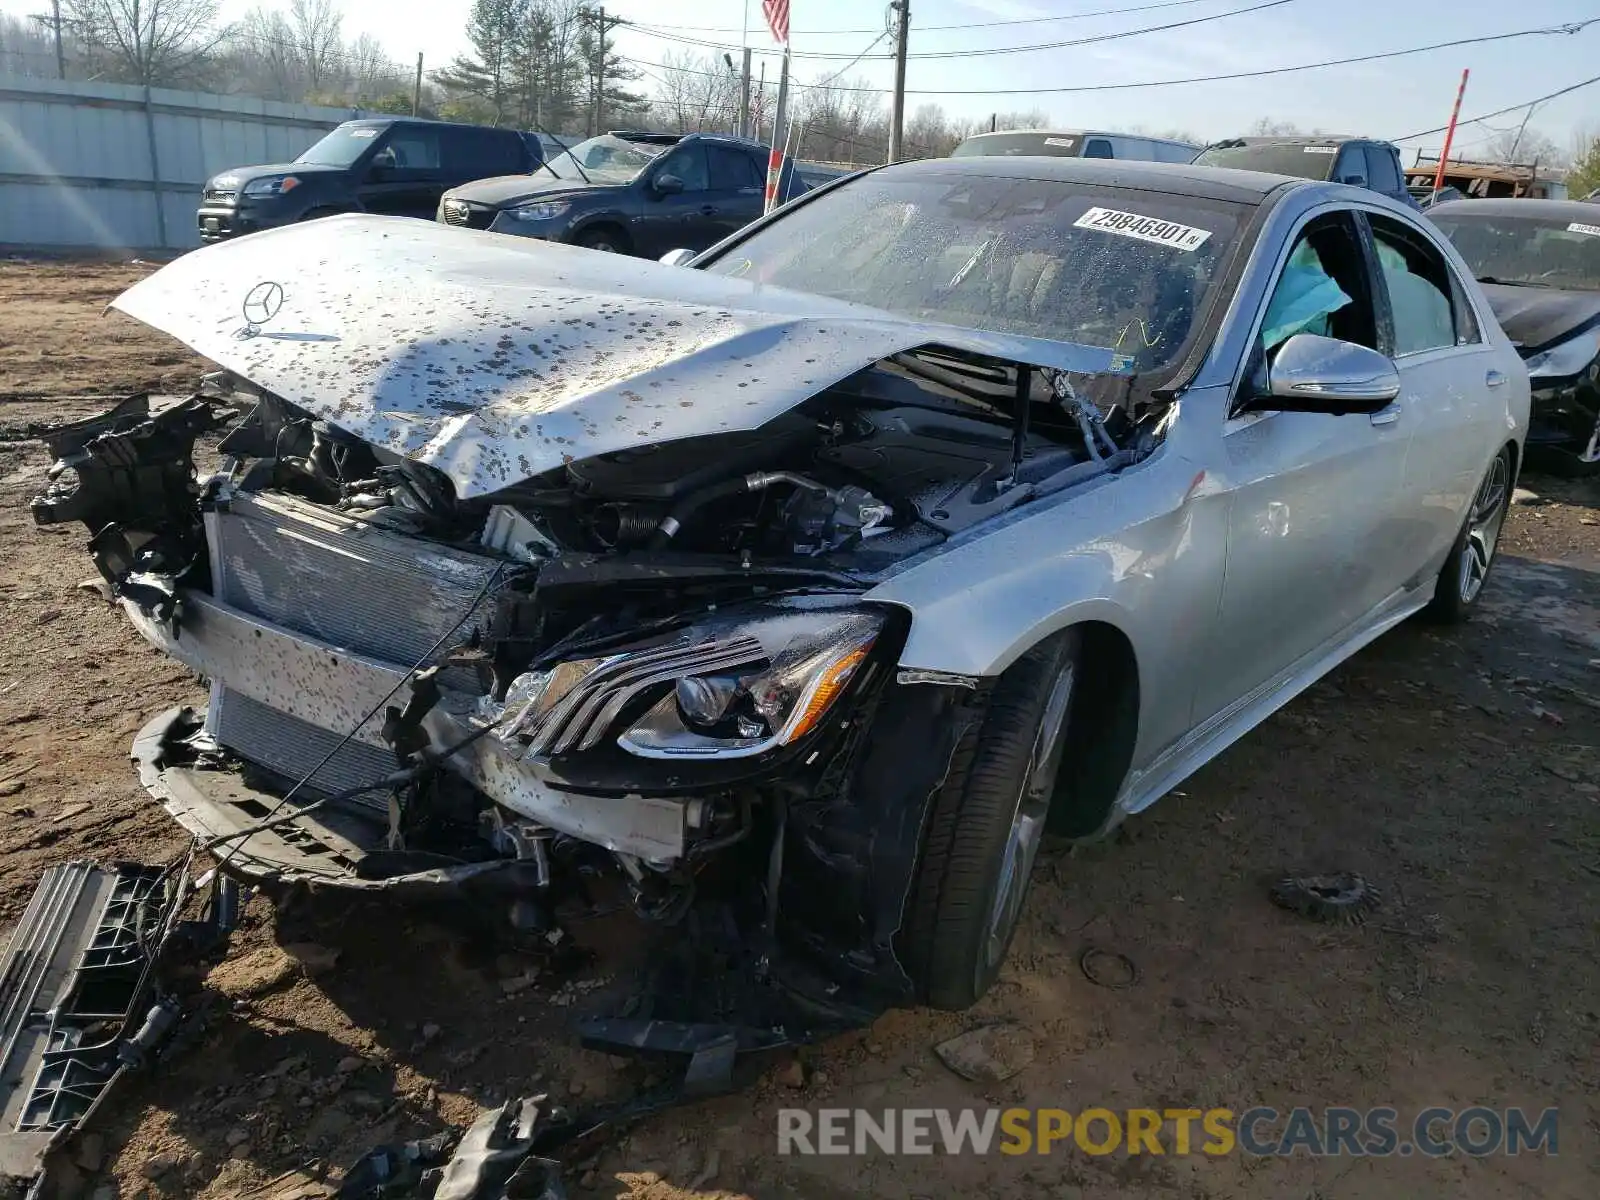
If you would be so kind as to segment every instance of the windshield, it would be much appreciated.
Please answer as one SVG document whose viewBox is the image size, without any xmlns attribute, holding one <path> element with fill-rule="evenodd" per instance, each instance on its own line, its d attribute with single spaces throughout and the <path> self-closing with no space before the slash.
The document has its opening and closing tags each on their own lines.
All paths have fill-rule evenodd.
<svg viewBox="0 0 1600 1200">
<path fill-rule="evenodd" d="M 872 306 L 921 320 L 1108 348 L 1124 355 L 1135 372 L 1172 364 L 1204 311 L 1245 212 L 1239 205 L 1170 194 L 1039 180 L 958 175 L 888 178 L 873 174 L 848 182 L 750 235 L 705 269 Z"/>
<path fill-rule="evenodd" d="M 1592 223 L 1499 215 L 1484 215 L 1436 209 L 1430 214 L 1435 224 L 1448 236 L 1480 281 L 1583 290 L 1600 291 L 1600 207 Z M 1464 206 L 1479 202 L 1463 201 Z"/>
<path fill-rule="evenodd" d="M 547 160 L 547 165 L 561 178 L 582 182 L 586 175 L 590 181 L 609 183 L 629 183 L 638 177 L 648 165 L 668 147 L 658 144 L 636 143 L 607 134 L 594 137 L 572 146 L 565 153 L 557 152 Z"/>
<path fill-rule="evenodd" d="M 1082 147 L 1082 137 L 1076 134 L 1061 134 L 1038 131 L 973 136 L 960 143 L 952 153 L 952 157 L 1004 155 L 1037 155 L 1075 157 L 1079 155 Z"/>
<path fill-rule="evenodd" d="M 368 125 L 345 125 L 337 127 L 296 158 L 294 162 L 347 167 L 353 164 L 373 143 L 383 131 L 383 127 Z"/>
<path fill-rule="evenodd" d="M 1319 145 L 1267 143 L 1254 145 L 1213 147 L 1204 151 L 1193 161 L 1199 165 L 1255 171 L 1325 181 L 1330 177 L 1338 149 L 1337 145 L 1323 144 Z"/>
</svg>

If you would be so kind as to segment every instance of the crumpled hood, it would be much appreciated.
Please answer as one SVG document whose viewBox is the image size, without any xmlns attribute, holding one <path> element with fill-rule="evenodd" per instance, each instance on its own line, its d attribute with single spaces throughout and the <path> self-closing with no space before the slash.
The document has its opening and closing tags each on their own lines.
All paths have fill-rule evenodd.
<svg viewBox="0 0 1600 1200">
<path fill-rule="evenodd" d="M 399 218 L 347 215 L 257 233 L 186 254 L 128 289 L 111 306 L 184 342 L 204 357 L 354 435 L 443 471 L 463 498 L 489 494 L 567 462 L 651 443 L 758 427 L 857 371 L 896 352 L 935 344 L 1080 373 L 1111 371 L 1112 350 L 909 321 L 874 309 L 639 259 Z"/>
<path fill-rule="evenodd" d="M 585 185 L 581 181 L 560 179 L 541 169 L 538 173 L 496 177 L 474 181 L 447 191 L 444 196 L 474 203 L 502 207 L 518 201 L 548 198 L 552 199 L 615 193 L 624 189 L 615 185 Z"/>
<path fill-rule="evenodd" d="M 1600 293 L 1583 291 L 1487 284 L 1481 284 L 1482 288 L 1503 330 L 1525 356 L 1563 340 L 1600 320 Z"/>
</svg>

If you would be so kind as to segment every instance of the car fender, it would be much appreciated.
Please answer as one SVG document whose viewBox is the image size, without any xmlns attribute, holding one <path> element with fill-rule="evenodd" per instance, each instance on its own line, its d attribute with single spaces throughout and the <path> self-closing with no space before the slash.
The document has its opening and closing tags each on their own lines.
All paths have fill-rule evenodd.
<svg viewBox="0 0 1600 1200">
<path fill-rule="evenodd" d="M 1189 724 L 1196 684 L 1221 593 L 1227 536 L 1228 496 L 1210 484 L 1204 471 L 1169 444 L 1145 462 L 986 522 L 909 565 L 866 594 L 868 600 L 899 605 L 911 614 L 911 626 L 900 659 L 901 669 L 980 677 L 996 677 L 1036 643 L 1067 626 L 1100 621 L 1117 629 L 1132 646 L 1140 681 L 1140 728 L 1137 764 L 1182 734 Z"/>
</svg>

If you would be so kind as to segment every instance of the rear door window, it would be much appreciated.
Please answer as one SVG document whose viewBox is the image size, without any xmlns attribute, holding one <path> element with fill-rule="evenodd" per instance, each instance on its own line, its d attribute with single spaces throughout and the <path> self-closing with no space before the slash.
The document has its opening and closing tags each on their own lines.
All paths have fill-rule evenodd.
<svg viewBox="0 0 1600 1200">
<path fill-rule="evenodd" d="M 1402 190 L 1398 168 L 1394 152 L 1385 146 L 1368 145 L 1365 149 L 1366 170 L 1369 188 L 1390 195 L 1398 195 Z"/>
<path fill-rule="evenodd" d="M 749 188 L 759 188 L 763 186 L 755 162 L 749 154 L 729 146 L 708 146 L 707 151 L 709 159 L 711 189 L 721 191 L 736 191 Z"/>
<path fill-rule="evenodd" d="M 1086 141 L 1082 157 L 1092 158 L 1110 159 L 1114 157 L 1113 149 L 1110 141 L 1105 138 L 1091 138 Z"/>
<path fill-rule="evenodd" d="M 1458 288 L 1445 258 L 1421 236 L 1397 223 L 1369 213 L 1374 244 L 1391 311 L 1393 327 L 1393 355 L 1397 358 L 1477 340 L 1477 331 L 1468 311 L 1457 312 Z"/>
</svg>

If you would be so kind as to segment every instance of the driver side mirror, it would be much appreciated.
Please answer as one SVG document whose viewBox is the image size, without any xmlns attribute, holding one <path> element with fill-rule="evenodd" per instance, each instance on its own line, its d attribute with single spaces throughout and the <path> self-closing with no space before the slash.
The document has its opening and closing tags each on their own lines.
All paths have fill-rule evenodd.
<svg viewBox="0 0 1600 1200">
<path fill-rule="evenodd" d="M 1376 412 L 1394 401 L 1401 391 L 1401 380 L 1392 360 L 1366 346 L 1301 332 L 1284 342 L 1265 371 L 1265 387 L 1244 406 L 1243 411 L 1296 411 L 1338 415 Z"/>
<path fill-rule="evenodd" d="M 662 264 L 673 266 L 687 266 L 696 256 L 696 251 L 684 248 L 678 248 L 665 253 L 659 260 Z"/>
<path fill-rule="evenodd" d="M 657 193 L 663 195 L 673 195 L 682 193 L 685 187 L 684 182 L 680 177 L 669 173 L 664 173 L 655 177 L 652 186 Z"/>
</svg>

